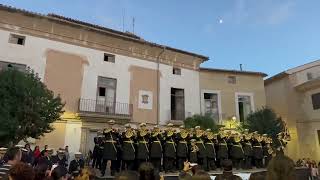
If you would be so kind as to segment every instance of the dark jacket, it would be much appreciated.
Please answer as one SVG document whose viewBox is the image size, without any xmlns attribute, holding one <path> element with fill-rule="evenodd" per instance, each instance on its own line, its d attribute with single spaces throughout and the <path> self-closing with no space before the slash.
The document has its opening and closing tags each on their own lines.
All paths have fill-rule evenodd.
<svg viewBox="0 0 320 180">
<path fill-rule="evenodd" d="M 218 147 L 217 158 L 220 159 L 227 159 L 228 157 L 228 146 L 226 140 L 224 138 L 220 138 L 218 141 Z"/>
<path fill-rule="evenodd" d="M 135 144 L 135 137 L 133 136 L 129 138 L 126 137 L 125 132 L 124 132 L 121 137 L 121 141 L 122 147 L 121 146 L 122 156 L 122 160 L 134 160 L 135 158 L 135 153 L 136 149 Z"/>
<path fill-rule="evenodd" d="M 203 134 L 201 137 L 199 137 L 195 136 L 196 142 L 197 147 L 199 148 L 198 157 L 199 158 L 203 158 L 207 157 L 207 154 L 205 144 L 205 138 Z"/>
<path fill-rule="evenodd" d="M 53 164 L 52 159 L 51 157 L 43 156 L 39 158 L 38 164 L 46 164 L 48 167 L 48 169 L 51 169 Z"/>
<path fill-rule="evenodd" d="M 58 155 L 55 156 L 52 156 L 52 163 L 55 164 L 59 164 L 57 165 L 67 167 L 68 166 L 66 157 L 64 156 L 61 158 L 60 159 Z"/>
<path fill-rule="evenodd" d="M 163 148 L 163 138 L 161 134 L 160 133 L 156 136 L 152 136 L 151 134 L 150 139 L 150 146 L 149 144 L 150 150 L 150 158 L 161 158 L 162 156 L 163 150 L 162 146 Z"/>
<path fill-rule="evenodd" d="M 244 153 L 241 142 L 235 142 L 233 139 L 232 141 L 232 145 L 230 153 L 231 157 L 231 158 L 236 159 L 243 159 L 244 157 Z"/>
<path fill-rule="evenodd" d="M 119 141 L 119 137 L 118 133 L 112 130 L 104 134 L 105 136 L 104 148 L 103 153 L 103 159 L 110 160 L 117 160 L 117 153 L 118 149 L 117 149 Z"/>
<path fill-rule="evenodd" d="M 235 175 L 231 172 L 223 172 L 223 174 L 220 174 L 215 177 L 215 180 L 242 180 L 242 178 L 236 175 Z"/>
<path fill-rule="evenodd" d="M 173 158 L 177 157 L 176 156 L 176 150 L 175 137 L 175 133 L 172 134 L 174 135 L 169 136 L 168 137 L 167 132 L 163 133 L 165 134 L 164 136 L 165 140 L 164 145 L 164 157 Z"/>
<path fill-rule="evenodd" d="M 250 140 L 244 140 L 242 143 L 242 145 L 245 157 L 246 156 L 252 156 L 253 155 L 253 151 L 252 144 Z"/>
<path fill-rule="evenodd" d="M 252 144 L 253 148 L 253 157 L 256 159 L 262 159 L 263 157 L 263 153 L 262 144 L 255 139 L 254 139 Z"/>
<path fill-rule="evenodd" d="M 148 132 L 145 136 L 141 136 L 139 131 L 137 134 L 137 150 L 136 159 L 143 160 L 145 160 L 149 158 L 149 141 L 150 135 Z"/>
<path fill-rule="evenodd" d="M 205 145 L 207 153 L 207 157 L 212 159 L 216 158 L 216 156 L 215 145 L 214 140 L 212 140 L 206 139 Z"/>
<path fill-rule="evenodd" d="M 181 133 L 177 133 L 176 136 L 177 152 L 177 157 L 181 157 L 185 158 L 188 157 L 188 146 L 187 142 L 189 141 L 189 137 L 188 136 L 184 138 L 181 135 Z"/>
<path fill-rule="evenodd" d="M 79 174 L 81 169 L 85 168 L 84 167 L 84 161 L 81 159 L 77 160 L 75 159 L 71 161 L 69 167 L 69 173 L 72 174 Z"/>
</svg>

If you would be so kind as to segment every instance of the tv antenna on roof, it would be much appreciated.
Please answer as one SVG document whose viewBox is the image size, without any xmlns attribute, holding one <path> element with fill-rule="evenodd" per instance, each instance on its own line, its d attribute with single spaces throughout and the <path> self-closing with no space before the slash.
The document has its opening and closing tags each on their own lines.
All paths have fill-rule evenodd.
<svg viewBox="0 0 320 180">
<path fill-rule="evenodd" d="M 132 29 L 133 27 L 132 32 L 134 35 L 135 31 L 134 32 L 135 25 L 135 18 L 133 16 L 132 23 Z"/>
<path fill-rule="evenodd" d="M 122 25 L 122 31 L 125 32 L 125 9 L 123 9 L 123 13 L 122 16 L 123 14 L 122 22 L 123 20 Z"/>
</svg>

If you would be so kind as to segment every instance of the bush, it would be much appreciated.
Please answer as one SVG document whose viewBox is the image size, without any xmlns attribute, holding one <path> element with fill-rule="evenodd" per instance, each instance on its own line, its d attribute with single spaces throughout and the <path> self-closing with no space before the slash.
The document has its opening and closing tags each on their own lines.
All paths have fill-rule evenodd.
<svg viewBox="0 0 320 180">
<path fill-rule="evenodd" d="M 200 126 L 202 130 L 203 128 L 204 130 L 209 128 L 213 130 L 217 130 L 217 125 L 216 125 L 214 120 L 213 119 L 210 115 L 200 115 L 196 114 L 198 115 L 193 115 L 192 117 L 188 117 L 184 122 L 186 128 L 195 128 L 196 126 Z"/>
<path fill-rule="evenodd" d="M 247 118 L 242 125 L 242 129 L 249 129 L 250 132 L 256 131 L 260 134 L 267 134 L 273 138 L 276 138 L 277 134 L 285 131 L 285 124 L 282 120 L 280 116 L 279 118 L 274 111 L 271 108 L 265 107 L 261 108 L 256 111 L 249 114 Z"/>
</svg>

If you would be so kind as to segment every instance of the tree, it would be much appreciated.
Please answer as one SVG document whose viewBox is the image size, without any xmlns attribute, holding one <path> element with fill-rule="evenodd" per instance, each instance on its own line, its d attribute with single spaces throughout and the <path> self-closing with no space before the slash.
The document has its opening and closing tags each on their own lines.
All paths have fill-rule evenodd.
<svg viewBox="0 0 320 180">
<path fill-rule="evenodd" d="M 213 130 L 215 130 L 217 129 L 217 125 L 215 123 L 213 119 L 210 115 L 200 115 L 196 114 L 191 117 L 188 117 L 184 122 L 186 128 L 194 128 L 195 126 L 199 126 L 203 129 L 207 129 L 209 128 Z"/>
<path fill-rule="evenodd" d="M 43 135 L 52 131 L 54 129 L 51 125 L 54 121 L 58 120 L 63 112 L 64 105 L 59 96 L 55 97 L 52 91 L 48 90 L 44 83 L 41 82 L 39 77 L 34 72 L 28 68 L 25 72 L 19 71 L 12 67 L 0 72 L 0 146 L 12 146 L 22 140 L 25 140 L 30 137 L 33 138 L 38 138 Z"/>
<path fill-rule="evenodd" d="M 250 129 L 248 130 L 252 132 L 257 130 L 259 134 L 267 134 L 271 137 L 275 138 L 276 137 L 278 133 L 286 131 L 285 130 L 285 125 L 284 121 L 282 121 L 281 117 L 278 117 L 274 111 L 271 108 L 265 107 L 262 108 L 248 115 L 247 119 L 245 121 L 242 125 L 243 130 L 244 129 Z"/>
</svg>

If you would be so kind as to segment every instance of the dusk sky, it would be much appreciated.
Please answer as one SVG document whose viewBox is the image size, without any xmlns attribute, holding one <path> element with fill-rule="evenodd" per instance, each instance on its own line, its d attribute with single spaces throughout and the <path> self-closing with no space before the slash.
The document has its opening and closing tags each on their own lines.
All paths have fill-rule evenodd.
<svg viewBox="0 0 320 180">
<path fill-rule="evenodd" d="M 44 14 L 53 13 L 123 31 L 123 14 L 125 18 L 124 25 L 125 31 L 132 31 L 132 18 L 135 17 L 135 33 L 146 40 L 165 45 L 209 56 L 210 60 L 202 65 L 204 67 L 234 69 L 238 69 L 241 62 L 245 71 L 260 71 L 272 75 L 293 67 L 316 60 L 320 58 L 320 0 L 314 0 L 200 0 L 157 0 L 57 0 L 0 0 L 1 4 L 8 5 L 27 10 Z"/>
</svg>

